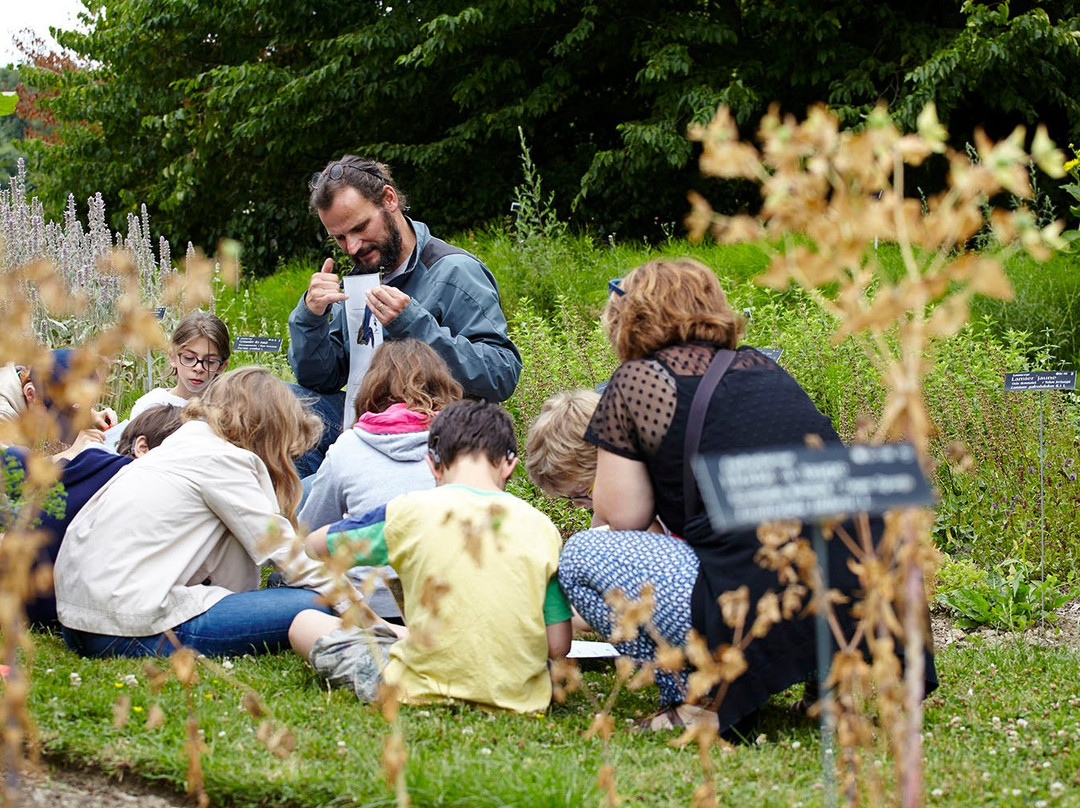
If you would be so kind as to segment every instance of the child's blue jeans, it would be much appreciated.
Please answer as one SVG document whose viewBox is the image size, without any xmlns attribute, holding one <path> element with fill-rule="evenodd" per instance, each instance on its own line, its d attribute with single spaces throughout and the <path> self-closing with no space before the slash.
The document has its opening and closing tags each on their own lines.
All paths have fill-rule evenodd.
<svg viewBox="0 0 1080 808">
<path fill-rule="evenodd" d="M 180 644 L 210 656 L 228 656 L 274 652 L 289 648 L 288 631 L 294 617 L 306 608 L 330 613 L 329 609 L 320 603 L 318 592 L 301 588 L 277 587 L 228 595 L 207 611 L 176 626 L 171 630 Z M 165 633 L 139 637 L 124 637 L 99 634 L 63 627 L 62 634 L 68 647 L 83 657 L 126 657 L 167 656 L 175 650 L 175 646 Z"/>
</svg>

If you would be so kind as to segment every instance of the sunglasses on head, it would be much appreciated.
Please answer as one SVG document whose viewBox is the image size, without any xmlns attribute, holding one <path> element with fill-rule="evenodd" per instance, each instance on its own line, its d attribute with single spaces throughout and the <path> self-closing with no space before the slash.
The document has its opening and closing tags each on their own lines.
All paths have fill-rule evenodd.
<svg viewBox="0 0 1080 808">
<path fill-rule="evenodd" d="M 324 177 L 333 181 L 341 180 L 346 169 L 370 175 L 385 185 L 387 181 L 385 177 L 377 167 L 368 167 L 341 162 L 332 164 L 322 171 L 313 173 L 308 184 L 310 190 L 314 191 L 320 184 Z"/>
</svg>

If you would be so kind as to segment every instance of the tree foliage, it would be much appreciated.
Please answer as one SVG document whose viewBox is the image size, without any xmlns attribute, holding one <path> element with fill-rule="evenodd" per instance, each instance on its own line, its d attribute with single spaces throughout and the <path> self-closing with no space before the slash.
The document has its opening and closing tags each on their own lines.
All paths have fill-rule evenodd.
<svg viewBox="0 0 1080 808">
<path fill-rule="evenodd" d="M 1059 141 L 1080 140 L 1080 100 L 1068 81 L 1080 73 L 1078 0 L 987 4 L 909 0 L 872 4 L 856 0 L 590 0 L 475 0 L 469 5 L 438 0 L 357 3 L 340 0 L 83 0 L 95 13 L 87 33 L 62 32 L 58 39 L 93 67 L 55 72 L 27 69 L 34 84 L 59 94 L 39 102 L 55 115 L 60 143 L 32 145 L 32 178 L 53 203 L 102 191 L 118 217 L 145 202 L 172 239 L 208 245 L 227 235 L 244 242 L 248 266 L 271 270 L 277 258 L 318 244 L 318 222 L 306 211 L 306 178 L 333 156 L 354 151 L 390 162 L 418 217 L 445 232 L 507 214 L 520 173 L 518 127 L 523 130 L 536 164 L 564 213 L 599 234 L 650 235 L 684 215 L 686 190 L 701 184 L 686 126 L 709 121 L 719 104 L 727 104 L 741 124 L 758 119 L 772 101 L 800 114 L 812 102 L 825 101 L 847 125 L 857 125 L 882 97 L 909 126 L 926 99 L 934 98 L 944 122 L 962 139 L 976 122 L 999 128 L 1045 119 Z M 722 190 L 731 209 L 750 202 L 734 184 Z"/>
<path fill-rule="evenodd" d="M 4 108 L 0 113 L 0 186 L 6 185 L 8 177 L 16 174 L 18 159 L 23 156 L 17 142 L 23 137 L 26 127 L 25 122 Z M 9 93 L 15 91 L 19 83 L 18 71 L 7 67 L 0 67 L 0 92 Z M 11 96 L 5 96 L 7 103 L 11 104 Z"/>
</svg>

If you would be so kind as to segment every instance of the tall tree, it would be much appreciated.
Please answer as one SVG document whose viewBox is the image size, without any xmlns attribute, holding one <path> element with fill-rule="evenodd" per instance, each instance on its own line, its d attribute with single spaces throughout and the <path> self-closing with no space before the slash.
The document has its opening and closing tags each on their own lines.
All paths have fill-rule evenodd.
<svg viewBox="0 0 1080 808">
<path fill-rule="evenodd" d="M 1080 73 L 1080 0 L 986 4 L 925 0 L 867 3 L 857 0 L 609 0 L 474 0 L 467 6 L 442 0 L 360 3 L 331 0 L 83 0 L 97 12 L 87 33 L 63 32 L 58 41 L 95 65 L 84 71 L 33 75 L 34 83 L 60 93 L 41 102 L 56 114 L 60 143 L 33 146 L 33 177 L 59 206 L 69 190 L 81 198 L 101 190 L 117 216 L 145 202 L 172 239 L 210 245 L 224 235 L 242 239 L 249 266 L 271 270 L 277 258 L 318 243 L 317 221 L 306 212 L 306 178 L 330 158 L 349 151 L 390 161 L 418 216 L 442 231 L 476 225 L 507 212 L 520 174 L 518 127 L 522 128 L 541 172 L 565 214 L 600 234 L 649 235 L 683 216 L 687 188 L 701 186 L 686 125 L 708 120 L 720 103 L 730 104 L 741 123 L 756 120 L 773 100 L 794 113 L 819 100 L 829 104 L 852 126 L 884 98 L 908 125 L 930 97 L 958 138 L 968 138 L 975 122 L 1002 127 L 1046 118 L 1056 139 L 1080 141 L 1080 103 L 1067 81 Z M 729 207 L 750 203 L 733 184 L 723 190 Z"/>
</svg>

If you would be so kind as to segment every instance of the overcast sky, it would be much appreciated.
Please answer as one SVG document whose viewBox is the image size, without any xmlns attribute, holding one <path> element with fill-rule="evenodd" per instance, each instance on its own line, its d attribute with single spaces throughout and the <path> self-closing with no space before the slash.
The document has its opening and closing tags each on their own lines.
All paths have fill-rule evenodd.
<svg viewBox="0 0 1080 808">
<path fill-rule="evenodd" d="M 56 47 L 55 43 L 49 35 L 49 26 L 64 28 L 74 27 L 77 21 L 77 14 L 84 8 L 79 0 L 5 0 L 3 10 L 0 14 L 0 66 L 15 62 L 18 56 L 12 40 L 15 35 L 24 29 L 29 28 L 46 40 L 50 46 Z"/>
</svg>

